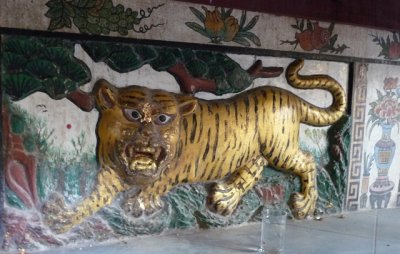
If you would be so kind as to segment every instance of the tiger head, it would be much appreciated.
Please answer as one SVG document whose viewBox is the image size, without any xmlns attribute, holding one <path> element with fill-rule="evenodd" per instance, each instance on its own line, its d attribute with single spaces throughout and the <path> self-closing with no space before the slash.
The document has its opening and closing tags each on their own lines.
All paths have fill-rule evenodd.
<svg viewBox="0 0 400 254">
<path fill-rule="evenodd" d="M 197 100 L 190 96 L 180 95 L 160 90 L 154 90 L 137 86 L 130 86 L 122 88 L 117 88 L 104 80 L 99 80 L 95 85 L 94 91 L 97 107 L 100 113 L 97 126 L 98 144 L 98 158 L 101 166 L 117 171 L 118 175 L 129 184 L 146 184 L 157 179 L 161 173 L 176 162 L 176 153 L 182 117 L 194 112 L 197 106 Z"/>
</svg>

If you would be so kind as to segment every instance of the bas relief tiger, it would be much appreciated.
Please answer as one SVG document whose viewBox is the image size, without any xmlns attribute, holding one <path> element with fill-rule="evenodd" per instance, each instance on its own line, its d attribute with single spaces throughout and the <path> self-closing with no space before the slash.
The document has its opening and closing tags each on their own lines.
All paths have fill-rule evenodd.
<svg viewBox="0 0 400 254">
<path fill-rule="evenodd" d="M 42 208 L 48 225 L 57 232 L 65 232 L 101 208 L 110 204 L 118 193 L 124 192 L 125 196 L 121 204 L 125 212 L 135 217 L 152 214 L 163 206 L 160 198 L 177 185 L 185 183 L 206 182 L 214 182 L 209 191 L 207 202 L 209 209 L 221 215 L 228 215 L 233 212 L 244 194 L 255 185 L 266 165 L 298 175 L 301 180 L 301 192 L 293 194 L 290 202 L 293 213 L 299 219 L 313 214 L 317 200 L 316 179 L 316 166 L 312 157 L 299 149 L 299 128 L 301 123 L 317 126 L 330 125 L 339 119 L 345 111 L 346 99 L 343 89 L 333 78 L 323 75 L 305 76 L 298 74 L 303 65 L 303 60 L 296 60 L 287 67 L 286 76 L 289 84 L 299 89 L 310 89 L 317 88 L 329 91 L 333 97 L 332 105 L 323 109 L 309 103 L 288 91 L 275 87 L 266 86 L 252 89 L 228 99 L 207 101 L 188 96 L 136 86 L 117 88 L 103 80 L 97 81 L 94 91 L 97 107 L 100 113 L 97 127 L 98 141 L 98 157 L 101 168 L 97 178 L 97 184 L 92 194 L 74 208 L 69 208 L 61 201 L 47 204 Z M 129 190 L 134 187 L 140 188 L 138 192 L 130 194 Z"/>
</svg>

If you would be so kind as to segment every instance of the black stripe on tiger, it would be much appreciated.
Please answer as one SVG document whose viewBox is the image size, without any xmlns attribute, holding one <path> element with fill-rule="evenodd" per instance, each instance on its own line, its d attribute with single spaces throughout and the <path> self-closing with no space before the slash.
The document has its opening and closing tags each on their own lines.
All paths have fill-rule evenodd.
<svg viewBox="0 0 400 254">
<path fill-rule="evenodd" d="M 209 162 L 207 162 L 206 166 L 204 168 L 202 175 L 201 174 L 200 179 L 205 179 L 205 175 L 209 166 Z"/>
<path fill-rule="evenodd" d="M 233 132 L 233 138 L 234 142 L 233 149 L 235 149 L 237 145 L 237 139 L 236 132 Z"/>
<path fill-rule="evenodd" d="M 272 104 L 273 102 L 272 107 L 272 112 L 275 113 L 276 109 L 276 104 L 275 106 L 276 101 L 276 97 L 275 92 L 274 90 L 271 90 L 272 96 Z"/>
<path fill-rule="evenodd" d="M 186 118 L 183 118 L 182 124 L 183 122 L 183 127 L 185 134 L 185 145 L 187 145 L 187 140 L 188 140 L 187 136 L 188 132 L 187 127 L 188 129 L 188 122 Z"/>
<path fill-rule="evenodd" d="M 139 91 L 135 90 L 137 91 L 133 91 L 128 94 L 121 93 L 120 96 L 121 99 L 127 98 L 136 99 L 144 99 L 146 96 L 147 95 L 143 92 Z"/>
<path fill-rule="evenodd" d="M 198 155 L 195 162 L 195 164 L 194 168 L 195 166 L 194 171 L 195 169 L 194 174 L 196 176 L 197 176 L 198 170 L 198 166 L 200 158 Z"/>
<path fill-rule="evenodd" d="M 267 99 L 267 95 L 266 91 L 262 89 L 261 91 L 262 97 L 263 95 L 264 100 Z"/>
<path fill-rule="evenodd" d="M 254 94 L 252 98 L 254 102 L 254 112 L 255 116 L 254 133 L 252 138 L 253 140 L 255 139 L 257 134 L 258 134 L 258 123 L 259 119 L 258 108 L 258 99 L 256 94 Z"/>
<path fill-rule="evenodd" d="M 210 131 L 212 130 L 208 129 L 207 136 L 207 141 L 205 150 L 203 154 L 203 160 L 205 160 L 209 151 L 210 145 L 209 146 L 210 140 Z"/>
<path fill-rule="evenodd" d="M 246 117 L 244 118 L 246 118 L 245 122 L 246 128 L 245 126 L 246 130 L 248 129 L 249 121 L 249 112 L 250 114 L 249 109 L 250 103 L 248 95 L 247 94 L 244 98 L 243 103 L 244 101 L 245 107 L 245 111 Z"/>
<path fill-rule="evenodd" d="M 215 115 L 215 124 L 216 132 L 215 141 L 213 147 L 212 161 L 214 162 L 215 161 L 217 146 L 218 148 L 219 136 L 219 115 L 217 112 Z"/>
<path fill-rule="evenodd" d="M 177 147 L 177 152 L 175 158 L 180 158 L 183 152 L 183 142 L 184 141 L 180 140 Z"/>
<path fill-rule="evenodd" d="M 247 162 L 250 156 L 250 149 L 247 149 L 246 157 L 245 158 L 246 163 Z M 250 144 L 249 145 L 250 147 Z"/>
<path fill-rule="evenodd" d="M 224 132 L 224 142 L 226 142 L 228 138 L 228 127 L 229 129 L 228 125 L 228 121 L 226 120 L 224 120 L 224 129 L 225 127 Z"/>
<path fill-rule="evenodd" d="M 230 115 L 230 105 L 228 103 L 224 103 L 226 112 L 227 112 L 227 116 L 229 119 Z"/>
<path fill-rule="evenodd" d="M 270 152 L 265 156 L 269 158 L 273 155 L 275 148 L 274 146 L 271 147 L 270 145 L 271 149 Z"/>
<path fill-rule="evenodd" d="M 220 179 L 222 177 L 222 173 L 224 169 L 223 166 L 227 158 L 227 156 L 224 156 L 223 160 L 221 162 L 218 167 L 218 172 L 216 176 L 217 179 Z"/>
<path fill-rule="evenodd" d="M 194 143 L 195 135 L 196 135 L 197 125 L 197 121 L 196 114 L 193 114 L 192 119 L 192 128 L 190 136 L 190 143 Z"/>
<path fill-rule="evenodd" d="M 198 121 L 200 122 L 199 131 L 199 135 L 197 141 L 197 143 L 199 143 L 203 133 L 203 121 Z M 200 114 L 199 112 L 200 118 L 201 119 L 203 119 L 204 110 L 202 104 L 199 104 Z"/>
<path fill-rule="evenodd" d="M 235 118 L 235 122 L 237 126 L 238 124 L 238 106 L 236 101 L 233 101 L 234 108 Z"/>
<path fill-rule="evenodd" d="M 213 112 L 211 108 L 211 106 L 208 102 L 207 106 L 208 114 L 211 115 L 213 114 Z"/>
</svg>

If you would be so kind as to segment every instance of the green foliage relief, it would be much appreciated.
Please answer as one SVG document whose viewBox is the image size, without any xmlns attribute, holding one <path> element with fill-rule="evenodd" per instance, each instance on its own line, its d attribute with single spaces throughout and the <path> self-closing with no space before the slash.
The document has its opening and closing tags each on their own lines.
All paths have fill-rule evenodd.
<svg viewBox="0 0 400 254">
<path fill-rule="evenodd" d="M 82 61 L 74 57 L 74 45 L 79 43 L 95 62 L 103 62 L 115 71 L 123 73 L 133 71 L 147 64 L 157 71 L 167 71 L 172 67 L 178 64 L 183 64 L 189 73 L 194 78 L 213 80 L 216 85 L 216 94 L 222 94 L 230 92 L 239 92 L 248 87 L 254 78 L 236 62 L 223 53 L 182 48 L 159 47 L 112 42 L 77 41 L 49 38 L 18 36 L 6 36 L 3 43 L 1 65 L 2 63 L 2 83 L 7 94 L 14 100 L 20 100 L 37 91 L 45 92 L 54 99 L 64 98 L 67 94 L 78 89 L 91 80 L 91 74 L 87 65 Z"/>
<path fill-rule="evenodd" d="M 48 30 L 52 31 L 64 28 L 71 28 L 73 24 L 78 28 L 81 33 L 96 34 L 102 34 L 107 35 L 111 32 L 115 32 L 121 35 L 127 35 L 129 30 L 131 30 L 137 33 L 145 33 L 152 28 L 163 25 L 162 23 L 139 26 L 142 20 L 150 17 L 153 11 L 163 6 L 165 4 L 161 4 L 147 9 L 147 11 L 143 10 L 137 11 L 127 8 L 120 4 L 114 5 L 112 0 L 74 0 L 70 1 L 64 0 L 51 0 L 46 3 L 46 5 L 49 9 L 45 15 L 46 17 L 50 18 L 50 22 Z"/>
<path fill-rule="evenodd" d="M 90 71 L 86 64 L 73 56 L 74 52 L 74 45 L 71 41 L 59 39 L 17 36 L 6 37 L 2 46 L 2 84 L 6 93 L 14 100 L 20 100 L 33 93 L 39 91 L 45 92 L 54 99 L 59 99 L 64 97 L 66 93 L 75 90 L 80 86 L 90 81 L 91 77 Z"/>
</svg>

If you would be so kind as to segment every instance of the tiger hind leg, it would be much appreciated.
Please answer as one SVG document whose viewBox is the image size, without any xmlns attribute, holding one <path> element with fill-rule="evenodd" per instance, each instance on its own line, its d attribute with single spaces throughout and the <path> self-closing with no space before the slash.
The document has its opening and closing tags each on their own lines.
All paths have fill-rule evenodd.
<svg viewBox="0 0 400 254">
<path fill-rule="evenodd" d="M 207 200 L 207 204 L 210 210 L 214 212 L 225 216 L 233 213 L 242 197 L 248 190 L 250 190 L 259 179 L 263 169 L 267 162 L 262 156 L 259 156 L 249 162 L 245 165 L 234 172 L 226 179 L 220 182 L 216 183 L 211 186 Z"/>
<path fill-rule="evenodd" d="M 281 160 L 274 166 L 281 169 L 288 170 L 299 176 L 301 180 L 301 193 L 296 192 L 292 194 L 290 202 L 291 209 L 294 216 L 299 219 L 303 219 L 309 216 L 313 216 L 315 211 L 316 203 L 318 196 L 316 185 L 316 165 L 312 156 L 309 154 L 299 150 L 290 156 L 285 157 L 288 159 Z"/>
</svg>

